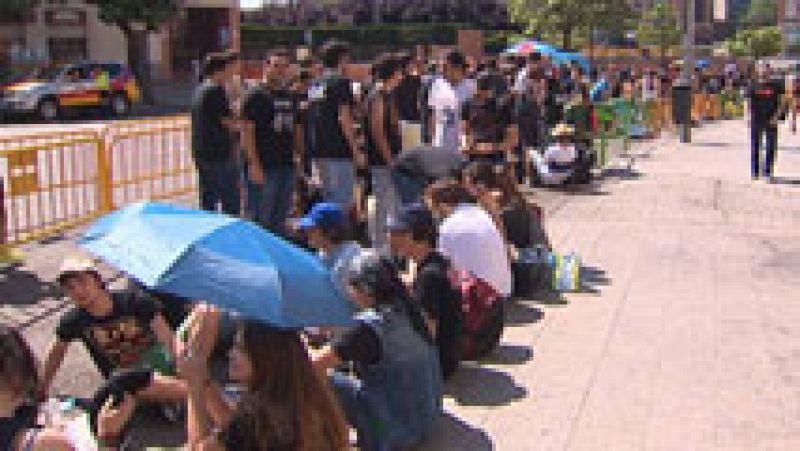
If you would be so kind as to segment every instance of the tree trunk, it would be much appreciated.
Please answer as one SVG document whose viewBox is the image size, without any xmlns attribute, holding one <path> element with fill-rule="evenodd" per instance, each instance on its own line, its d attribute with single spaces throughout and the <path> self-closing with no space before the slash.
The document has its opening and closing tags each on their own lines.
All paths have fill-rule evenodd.
<svg viewBox="0 0 800 451">
<path fill-rule="evenodd" d="M 139 84 L 142 95 L 142 100 L 146 105 L 154 105 L 154 96 L 152 90 L 152 86 L 150 72 L 145 65 L 145 52 L 147 32 L 143 31 L 128 30 L 124 32 L 127 44 L 128 58 L 128 64 L 136 79 Z"/>
<path fill-rule="evenodd" d="M 562 48 L 567 51 L 571 51 L 572 37 L 572 33 L 573 29 L 570 25 L 562 28 Z"/>
</svg>

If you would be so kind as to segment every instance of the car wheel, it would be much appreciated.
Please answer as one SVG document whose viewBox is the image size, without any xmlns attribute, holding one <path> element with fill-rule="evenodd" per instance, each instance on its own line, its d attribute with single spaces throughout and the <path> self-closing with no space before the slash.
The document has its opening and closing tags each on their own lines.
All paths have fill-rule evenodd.
<svg viewBox="0 0 800 451">
<path fill-rule="evenodd" d="M 130 114 L 130 109 L 131 105 L 126 95 L 121 93 L 113 95 L 110 106 L 111 106 L 111 110 L 114 116 L 125 116 Z"/>
<path fill-rule="evenodd" d="M 37 113 L 39 118 L 45 121 L 52 121 L 57 119 L 59 115 L 59 107 L 57 101 L 54 99 L 43 99 L 39 104 L 37 109 Z"/>
</svg>

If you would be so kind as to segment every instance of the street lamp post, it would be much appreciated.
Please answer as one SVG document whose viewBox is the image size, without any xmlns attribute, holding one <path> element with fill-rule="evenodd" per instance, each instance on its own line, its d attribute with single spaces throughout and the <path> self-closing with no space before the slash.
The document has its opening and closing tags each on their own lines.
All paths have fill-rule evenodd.
<svg viewBox="0 0 800 451">
<path fill-rule="evenodd" d="M 684 27 L 684 64 L 682 74 L 683 81 L 689 87 L 690 105 L 693 91 L 694 55 L 695 31 L 695 0 L 684 0 L 685 15 L 686 19 Z M 687 121 L 682 125 L 680 133 L 680 139 L 682 143 L 691 143 L 691 137 L 692 119 L 690 113 Z"/>
</svg>

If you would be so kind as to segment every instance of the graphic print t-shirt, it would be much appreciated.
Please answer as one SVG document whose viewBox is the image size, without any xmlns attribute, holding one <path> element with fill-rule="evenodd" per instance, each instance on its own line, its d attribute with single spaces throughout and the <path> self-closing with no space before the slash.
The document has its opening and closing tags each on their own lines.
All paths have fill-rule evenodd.
<svg viewBox="0 0 800 451">
<path fill-rule="evenodd" d="M 772 81 L 767 82 L 757 82 L 752 84 L 749 90 L 748 97 L 751 103 L 751 111 L 753 122 L 760 124 L 766 124 L 777 115 L 780 102 L 780 97 L 782 94 L 782 90 L 779 84 Z"/>
<path fill-rule="evenodd" d="M 158 343 L 150 325 L 160 308 L 159 304 L 150 297 L 129 292 L 112 292 L 113 309 L 110 315 L 103 318 L 95 318 L 83 309 L 77 308 L 69 311 L 62 317 L 56 330 L 57 338 L 64 342 L 83 341 L 93 360 L 104 377 L 108 377 L 114 370 L 138 365 L 145 353 Z"/>
</svg>

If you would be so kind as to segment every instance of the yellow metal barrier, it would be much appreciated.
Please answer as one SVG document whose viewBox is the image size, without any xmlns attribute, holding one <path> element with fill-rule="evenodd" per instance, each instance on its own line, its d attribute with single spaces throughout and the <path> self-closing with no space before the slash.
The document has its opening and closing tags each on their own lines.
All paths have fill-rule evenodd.
<svg viewBox="0 0 800 451">
<path fill-rule="evenodd" d="M 9 259 L 14 246 L 43 238 L 82 224 L 125 204 L 141 200 L 172 199 L 189 196 L 196 191 L 196 176 L 191 157 L 190 124 L 188 117 L 180 116 L 171 118 L 113 123 L 101 132 L 87 131 L 17 136 L 0 139 L 0 260 Z"/>
</svg>

